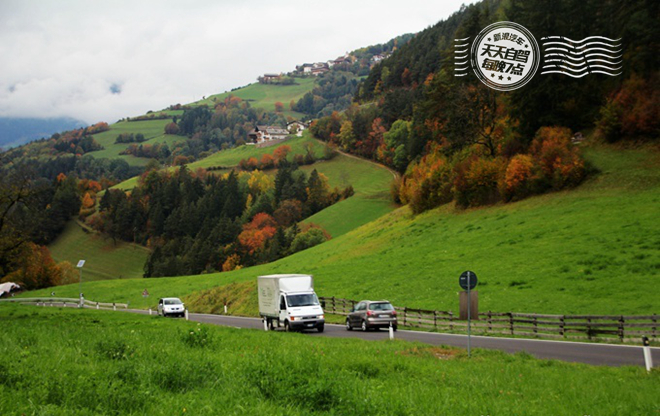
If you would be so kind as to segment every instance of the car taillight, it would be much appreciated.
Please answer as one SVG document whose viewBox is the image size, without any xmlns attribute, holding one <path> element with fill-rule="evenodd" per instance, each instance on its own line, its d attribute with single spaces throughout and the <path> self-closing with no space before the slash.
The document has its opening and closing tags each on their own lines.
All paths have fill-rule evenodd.
<svg viewBox="0 0 660 416">
<path fill-rule="evenodd" d="M 394 309 L 392 312 L 392 316 L 396 316 L 397 314 L 397 313 Z"/>
<path fill-rule="evenodd" d="M 373 311 L 369 311 L 371 310 L 367 311 L 367 316 L 371 316 L 374 315 Z"/>
<path fill-rule="evenodd" d="M 296 320 L 295 319 L 295 317 L 291 316 L 290 319 L 292 321 Z"/>
</svg>

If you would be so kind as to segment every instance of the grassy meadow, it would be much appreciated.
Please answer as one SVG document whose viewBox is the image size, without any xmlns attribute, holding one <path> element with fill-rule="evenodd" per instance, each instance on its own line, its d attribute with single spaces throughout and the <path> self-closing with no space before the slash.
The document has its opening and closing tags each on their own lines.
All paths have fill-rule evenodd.
<svg viewBox="0 0 660 416">
<path fill-rule="evenodd" d="M 291 85 L 278 85 L 253 83 L 233 91 L 210 96 L 203 100 L 193 103 L 195 105 L 205 105 L 214 106 L 214 103 L 223 101 L 227 96 L 232 95 L 240 98 L 249 102 L 251 107 L 264 109 L 268 111 L 275 111 L 275 103 L 279 101 L 284 104 L 284 109 L 283 114 L 298 119 L 304 115 L 290 110 L 289 105 L 291 100 L 297 101 L 314 88 L 316 79 L 313 77 L 306 78 L 295 78 L 295 84 Z"/>
<path fill-rule="evenodd" d="M 479 302 L 481 311 L 574 314 L 655 314 L 660 308 L 657 291 L 660 268 L 660 225 L 658 208 L 660 201 L 660 153 L 657 149 L 645 148 L 623 150 L 606 146 L 596 146 L 585 150 L 586 157 L 602 172 L 574 190 L 552 193 L 513 203 L 478 209 L 457 210 L 451 204 L 415 217 L 404 207 L 325 243 L 270 264 L 224 273 L 161 279 L 91 282 L 84 290 L 91 300 L 124 302 L 128 300 L 137 307 L 153 307 L 154 300 L 145 300 L 139 295 L 146 285 L 154 296 L 204 297 L 207 291 L 233 283 L 251 282 L 260 274 L 283 273 L 313 273 L 319 295 L 358 299 L 387 299 L 397 305 L 418 308 L 456 311 L 458 307 L 458 277 L 465 270 L 473 270 L 479 277 Z M 59 287 L 61 292 L 77 293 L 77 287 Z"/>
<path fill-rule="evenodd" d="M 118 135 L 124 133 L 143 134 L 147 141 L 138 144 L 147 144 L 166 143 L 171 147 L 176 141 L 186 140 L 182 136 L 164 135 L 164 127 L 173 120 L 164 118 L 163 120 L 123 121 L 110 125 L 110 130 L 97 134 L 93 136 L 96 141 L 104 147 L 105 149 L 89 153 L 96 158 L 121 158 L 127 161 L 130 165 L 143 166 L 147 164 L 149 159 L 135 157 L 131 155 L 119 155 L 119 153 L 129 147 L 131 143 L 114 144 Z"/>
<path fill-rule="evenodd" d="M 210 326 L 181 320 L 108 311 L 49 308 L 23 305 L 0 304 L 0 320 L 3 330 L 0 345 L 4 360 L 0 364 L 0 414 L 9 415 L 222 415 L 439 415 L 652 415 L 660 411 L 657 399 L 660 371 L 647 372 L 641 367 L 599 367 L 536 359 L 527 354 L 510 354 L 476 349 L 469 360 L 463 350 L 397 341 L 365 341 L 354 339 L 332 339 L 315 336 Z"/>
<path fill-rule="evenodd" d="M 83 281 L 91 281 L 111 279 L 133 279 L 142 277 L 144 264 L 148 256 L 149 250 L 141 246 L 119 241 L 115 244 L 110 238 L 105 238 L 95 233 L 84 232 L 81 226 L 74 221 L 70 221 L 66 228 L 54 242 L 49 245 L 52 257 L 58 262 L 67 261 L 75 266 L 81 258 L 86 260 L 83 270 Z"/>
</svg>

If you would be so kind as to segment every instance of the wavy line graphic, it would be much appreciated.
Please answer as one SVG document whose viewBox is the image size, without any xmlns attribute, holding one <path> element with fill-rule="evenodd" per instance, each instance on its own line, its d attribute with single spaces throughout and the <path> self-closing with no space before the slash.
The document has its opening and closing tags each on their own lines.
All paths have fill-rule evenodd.
<svg viewBox="0 0 660 416">
<path fill-rule="evenodd" d="M 590 74 L 594 74 L 598 73 L 611 76 L 616 76 L 621 75 L 621 72 L 614 74 L 597 70 L 585 73 L 583 73 L 580 75 L 573 75 L 569 73 L 562 71 L 549 71 L 541 72 L 541 74 L 550 74 L 554 73 L 561 74 L 569 76 L 573 78 L 580 78 Z"/>
<path fill-rule="evenodd" d="M 606 37 L 598 36 L 591 36 L 583 39 L 579 41 L 573 40 L 567 37 L 561 36 L 547 36 L 540 39 L 542 40 L 559 39 L 563 41 L 567 41 L 573 44 L 579 44 L 591 39 L 603 39 L 612 42 L 617 42 L 621 40 L 622 40 L 622 38 L 616 39 L 611 39 Z"/>
<path fill-rule="evenodd" d="M 467 76 L 469 67 L 468 62 L 468 56 L 469 42 L 464 42 L 469 40 L 471 37 L 465 37 L 467 38 L 454 39 L 454 69 L 455 73 L 454 76 L 458 77 Z"/>
<path fill-rule="evenodd" d="M 598 73 L 610 76 L 620 75 L 622 60 L 621 38 L 617 39 L 612 39 L 601 36 L 591 36 L 578 41 L 562 36 L 549 36 L 541 38 L 544 55 L 544 60 L 541 74 L 557 73 L 567 75 L 577 79 L 589 74 Z"/>
</svg>

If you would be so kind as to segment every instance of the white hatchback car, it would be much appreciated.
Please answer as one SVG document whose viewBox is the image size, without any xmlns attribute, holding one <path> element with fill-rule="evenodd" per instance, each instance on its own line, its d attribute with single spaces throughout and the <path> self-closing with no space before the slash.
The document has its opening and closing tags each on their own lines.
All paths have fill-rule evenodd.
<svg viewBox="0 0 660 416">
<path fill-rule="evenodd" d="M 183 317 L 185 314 L 185 306 L 183 302 L 178 298 L 160 298 L 158 305 L 158 314 L 164 316 L 164 317 L 169 315 L 174 316 L 179 316 Z"/>
</svg>

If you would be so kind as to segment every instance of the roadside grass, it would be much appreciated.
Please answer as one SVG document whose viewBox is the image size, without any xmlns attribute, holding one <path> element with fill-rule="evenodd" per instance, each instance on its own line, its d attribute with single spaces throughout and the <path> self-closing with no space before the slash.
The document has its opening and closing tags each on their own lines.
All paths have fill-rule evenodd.
<svg viewBox="0 0 660 416">
<path fill-rule="evenodd" d="M 79 260 L 86 260 L 83 270 L 83 282 L 110 279 L 133 279 L 142 277 L 144 264 L 149 253 L 148 249 L 138 245 L 118 241 L 116 245 L 110 239 L 106 239 L 95 233 L 84 232 L 80 225 L 74 221 L 70 221 L 62 233 L 49 247 L 53 258 L 58 262 L 67 261 L 75 266 Z"/>
<path fill-rule="evenodd" d="M 137 307 L 155 306 L 155 301 L 141 298 L 140 293 L 146 286 L 154 296 L 188 296 L 235 282 L 255 281 L 257 275 L 277 273 L 306 273 L 314 275 L 317 292 L 320 296 L 333 296 L 352 299 L 389 299 L 395 306 L 458 311 L 458 276 L 465 270 L 473 270 L 478 276 L 479 307 L 481 311 L 571 314 L 653 314 L 660 310 L 660 301 L 657 296 L 660 271 L 660 225 L 658 209 L 660 203 L 660 151 L 650 148 L 623 150 L 606 146 L 596 146 L 585 150 L 586 157 L 602 172 L 575 190 L 552 193 L 505 205 L 462 211 L 448 205 L 415 217 L 404 207 L 325 243 L 272 263 L 226 273 L 159 279 L 100 282 L 90 282 L 84 291 L 91 300 L 124 302 L 128 300 Z M 76 296 L 77 287 L 58 287 L 58 291 Z M 48 294 L 47 290 L 35 294 Z"/>
<path fill-rule="evenodd" d="M 501 352 L 475 349 L 469 360 L 463 350 L 398 341 L 371 341 L 323 338 L 317 336 L 219 327 L 165 318 L 107 311 L 49 308 L 2 304 L 0 308 L 3 335 L 0 339 L 3 361 L 0 365 L 0 413 L 4 415 L 41 414 L 56 415 L 162 415 L 185 414 L 351 415 L 358 414 L 400 415 L 549 415 L 611 415 L 656 414 L 660 409 L 657 401 L 658 371 L 646 372 L 643 367 L 599 367 L 535 359 L 524 353 L 511 355 Z"/>
</svg>

